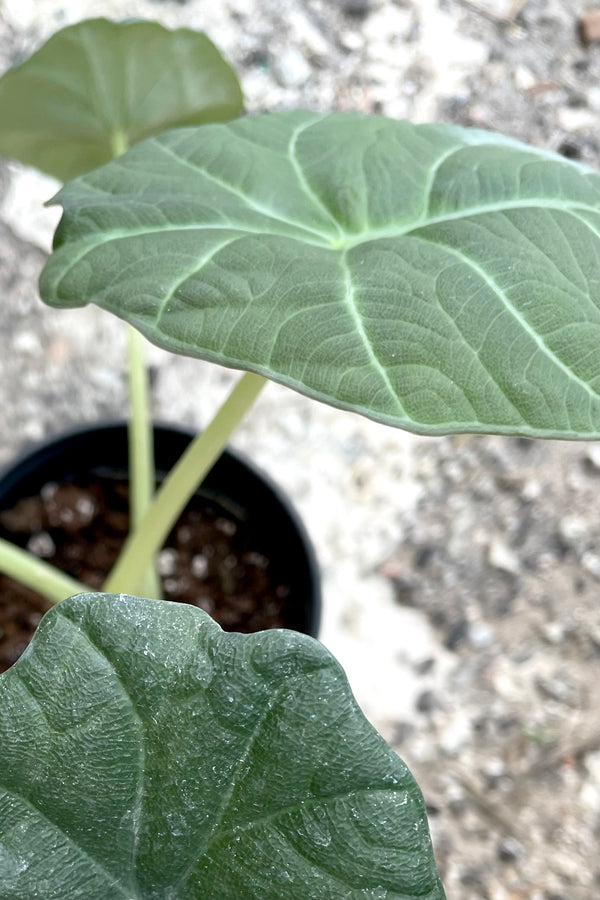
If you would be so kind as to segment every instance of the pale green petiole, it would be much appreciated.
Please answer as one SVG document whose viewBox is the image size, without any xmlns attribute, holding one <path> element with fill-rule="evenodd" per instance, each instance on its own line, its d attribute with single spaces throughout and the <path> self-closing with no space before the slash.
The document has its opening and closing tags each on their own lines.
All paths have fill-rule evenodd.
<svg viewBox="0 0 600 900">
<path fill-rule="evenodd" d="M 165 480 L 157 494 L 153 503 L 135 533 L 130 534 L 120 557 L 102 588 L 107 592 L 135 594 L 140 591 L 144 574 L 152 558 L 161 547 L 177 519 L 196 489 L 223 451 L 231 434 L 249 409 L 267 380 L 262 376 L 246 372 L 237 383 L 226 400 L 204 432 L 194 439 Z"/>
<path fill-rule="evenodd" d="M 130 531 L 135 533 L 152 503 L 155 486 L 155 474 L 152 425 L 149 409 L 148 379 L 144 356 L 144 339 L 131 325 L 128 330 L 128 349 L 129 365 L 128 369 L 130 412 L 128 427 L 130 507 Z M 160 598 L 161 594 L 160 582 L 152 558 L 140 586 L 144 595 L 150 598 Z"/>
<path fill-rule="evenodd" d="M 144 340 L 137 330 L 130 326 L 128 330 L 128 375 L 130 410 L 128 426 L 129 481 L 130 493 L 130 531 L 135 532 L 144 517 L 152 502 L 155 486 L 155 473 L 153 443 L 153 429 L 150 411 L 148 376 L 144 356 Z M 150 598 L 160 598 L 162 592 L 159 578 L 152 558 L 140 585 L 143 594 Z M 129 145 L 127 134 L 117 127 L 111 136 L 111 148 L 114 158 L 125 153 Z"/>
<path fill-rule="evenodd" d="M 55 604 L 66 598 L 90 590 L 86 586 L 28 552 L 0 538 L 0 571 L 13 578 L 34 591 L 41 594 Z"/>
<path fill-rule="evenodd" d="M 129 144 L 127 136 L 121 129 L 117 128 L 111 133 L 111 152 L 114 159 L 126 152 L 129 147 Z"/>
</svg>

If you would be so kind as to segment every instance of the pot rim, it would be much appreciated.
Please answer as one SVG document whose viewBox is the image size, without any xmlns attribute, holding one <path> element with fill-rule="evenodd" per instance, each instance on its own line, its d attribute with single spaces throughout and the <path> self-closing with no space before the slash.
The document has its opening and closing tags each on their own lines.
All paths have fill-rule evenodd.
<svg viewBox="0 0 600 900">
<path fill-rule="evenodd" d="M 261 480 L 283 509 L 297 533 L 305 555 L 311 589 L 310 608 L 310 636 L 316 638 L 320 627 L 322 599 L 320 571 L 317 556 L 306 527 L 302 519 L 283 488 L 258 466 L 242 451 L 227 446 L 222 455 L 230 458 L 244 467 L 257 479 Z M 67 444 L 74 439 L 95 432 L 101 433 L 111 430 L 127 430 L 128 419 L 108 419 L 71 427 L 42 439 L 25 443 L 9 461 L 0 467 L 0 500 L 5 489 L 10 489 L 39 467 L 39 455 L 53 447 L 59 448 L 62 443 Z M 155 431 L 169 432 L 192 439 L 199 431 L 187 426 L 162 420 L 154 420 L 152 424 Z M 14 480 L 10 481 L 10 476 L 14 476 Z M 4 484 L 9 479 L 9 485 Z"/>
</svg>

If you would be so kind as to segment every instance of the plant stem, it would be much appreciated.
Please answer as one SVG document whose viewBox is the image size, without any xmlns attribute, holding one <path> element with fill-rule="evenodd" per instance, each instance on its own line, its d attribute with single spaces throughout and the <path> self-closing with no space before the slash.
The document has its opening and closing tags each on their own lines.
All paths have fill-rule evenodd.
<svg viewBox="0 0 600 900">
<path fill-rule="evenodd" d="M 144 358 L 144 338 L 130 325 L 128 331 L 128 349 L 129 365 L 128 369 L 130 412 L 128 427 L 130 506 L 130 531 L 135 533 L 152 503 L 155 486 L 155 474 L 152 424 L 149 412 L 148 378 Z M 161 594 L 160 582 L 155 567 L 153 558 L 143 577 L 142 591 L 148 598 L 160 598 Z"/>
<path fill-rule="evenodd" d="M 144 340 L 138 330 L 128 326 L 128 378 L 130 413 L 128 424 L 128 443 L 130 506 L 130 531 L 135 532 L 152 503 L 156 480 L 153 443 L 153 428 L 150 413 L 149 387 L 144 355 Z M 162 593 L 160 581 L 154 563 L 151 558 L 143 577 L 142 591 L 147 598 L 160 598 Z M 114 158 L 127 151 L 129 145 L 126 133 L 118 127 L 111 135 L 111 150 Z"/>
<path fill-rule="evenodd" d="M 190 498 L 223 451 L 231 434 L 252 405 L 266 381 L 265 377 L 246 372 L 235 386 L 228 397 L 204 432 L 194 439 L 165 480 L 138 529 L 130 535 L 118 560 L 103 587 L 106 592 L 135 593 L 140 590 L 141 580 L 152 556 L 159 550 Z"/>
<path fill-rule="evenodd" d="M 121 129 L 117 129 L 111 133 L 111 152 L 114 159 L 126 152 L 129 147 L 129 144 L 127 136 Z"/>
<path fill-rule="evenodd" d="M 12 544 L 4 539 L 0 538 L 0 571 L 18 581 L 27 587 L 41 594 L 53 603 L 57 603 L 66 598 L 90 590 L 86 586 L 26 551 Z"/>
</svg>

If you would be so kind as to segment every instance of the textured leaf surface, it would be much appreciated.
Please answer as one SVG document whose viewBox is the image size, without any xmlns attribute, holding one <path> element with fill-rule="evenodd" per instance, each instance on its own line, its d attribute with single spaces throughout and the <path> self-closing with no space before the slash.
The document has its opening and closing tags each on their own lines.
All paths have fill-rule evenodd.
<svg viewBox="0 0 600 900">
<path fill-rule="evenodd" d="M 228 124 L 168 133 L 145 142 L 110 165 L 67 186 L 57 197 L 65 210 L 52 257 L 41 280 L 43 298 L 52 305 L 80 305 L 92 301 L 133 323 L 153 342 L 172 351 L 258 372 L 328 403 L 421 433 L 492 432 L 562 438 L 595 437 L 599 432 L 598 265 L 598 176 L 569 160 L 484 132 L 341 114 L 294 112 L 247 118 Z"/>
<path fill-rule="evenodd" d="M 0 898 L 6 900 L 138 899 L 209 900 L 441 900 L 444 894 L 435 871 L 421 794 L 405 766 L 364 719 L 335 660 L 316 641 L 291 632 L 266 632 L 251 636 L 223 633 L 207 615 L 190 606 L 99 594 L 78 596 L 57 606 L 42 620 L 30 649 L 0 680 Z"/>
<path fill-rule="evenodd" d="M 241 91 L 235 74 L 205 35 L 186 29 L 171 31 L 153 22 L 116 23 L 96 18 L 62 29 L 25 63 L 7 72 L 0 80 L 0 153 L 35 167 L 62 180 L 67 179 L 105 163 L 124 148 L 150 135 L 178 126 L 228 120 L 239 114 L 242 106 Z"/>
</svg>

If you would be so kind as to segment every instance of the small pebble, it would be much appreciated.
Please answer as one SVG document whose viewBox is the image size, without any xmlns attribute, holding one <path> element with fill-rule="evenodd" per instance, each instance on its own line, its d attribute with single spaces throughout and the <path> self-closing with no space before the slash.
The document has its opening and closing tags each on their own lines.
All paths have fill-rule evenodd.
<svg viewBox="0 0 600 900">
<path fill-rule="evenodd" d="M 600 7 L 590 7 L 580 16 L 578 24 L 580 36 L 582 41 L 585 45 L 589 45 L 593 43 L 600 42 Z"/>
<path fill-rule="evenodd" d="M 497 757 L 493 757 L 485 761 L 483 768 L 483 773 L 490 785 L 495 785 L 497 781 L 505 775 L 506 769 L 503 760 Z"/>
<path fill-rule="evenodd" d="M 416 604 L 416 593 L 418 586 L 417 580 L 411 576 L 405 574 L 391 566 L 386 566 L 381 568 L 380 572 L 383 577 L 387 578 L 391 585 L 395 602 L 402 606 L 410 606 L 414 607 Z"/>
<path fill-rule="evenodd" d="M 42 352 L 42 346 L 39 338 L 33 331 L 21 331 L 14 336 L 12 348 L 15 353 L 31 356 L 39 356 Z"/>
<path fill-rule="evenodd" d="M 404 721 L 399 721 L 394 724 L 394 729 L 392 741 L 392 744 L 399 745 L 408 739 L 415 731 L 415 727 L 413 723 Z"/>
<path fill-rule="evenodd" d="M 383 0 L 341 0 L 342 9 L 347 15 L 354 16 L 365 16 L 378 6 L 382 4 Z"/>
<path fill-rule="evenodd" d="M 544 624 L 541 630 L 544 638 L 549 644 L 556 645 L 560 644 L 564 640 L 565 632 L 563 625 L 558 622 L 550 622 L 545 624 Z"/>
<path fill-rule="evenodd" d="M 461 619 L 451 627 L 444 642 L 445 647 L 450 650 L 455 650 L 463 643 L 468 632 L 468 623 L 466 619 Z"/>
<path fill-rule="evenodd" d="M 435 657 L 429 657 L 417 663 L 415 663 L 413 667 L 416 674 L 422 675 L 426 675 L 432 672 L 435 667 L 436 661 Z"/>
<path fill-rule="evenodd" d="M 519 841 L 512 837 L 507 837 L 500 840 L 497 849 L 497 854 L 499 859 L 504 862 L 513 862 L 522 857 L 524 848 Z"/>
<path fill-rule="evenodd" d="M 423 691 L 418 697 L 415 704 L 416 708 L 419 712 L 428 713 L 432 711 L 437 705 L 436 698 L 434 692 L 430 690 Z"/>
<path fill-rule="evenodd" d="M 600 87 L 594 86 L 589 88 L 586 95 L 588 107 L 596 112 L 600 112 Z M 600 445 L 596 444 L 592 444 L 588 451 L 588 459 L 589 457 L 589 452 L 595 450 L 597 458 L 596 468 L 600 468 Z"/>
<path fill-rule="evenodd" d="M 365 42 L 363 37 L 358 31 L 345 31 L 340 34 L 338 39 L 340 44 L 343 49 L 349 52 L 355 52 L 361 50 L 363 47 Z"/>
<path fill-rule="evenodd" d="M 560 126 L 567 132 L 576 132 L 594 126 L 596 117 L 593 111 L 582 107 L 563 107 L 557 111 L 557 118 Z"/>
<path fill-rule="evenodd" d="M 542 485 L 540 481 L 536 479 L 528 479 L 524 484 L 521 493 L 522 499 L 527 502 L 531 502 L 538 499 L 542 492 Z"/>
<path fill-rule="evenodd" d="M 529 68 L 523 65 L 517 65 L 512 76 L 516 87 L 522 91 L 526 91 L 532 88 L 536 82 L 536 78 Z"/>
<path fill-rule="evenodd" d="M 273 70 L 279 84 L 283 87 L 292 88 L 301 86 L 307 82 L 311 74 L 311 67 L 305 58 L 299 50 L 292 46 L 287 49 L 282 53 L 281 57 L 274 62 L 273 66 Z"/>
<path fill-rule="evenodd" d="M 586 454 L 586 459 L 591 465 L 595 470 L 600 470 L 600 443 L 594 443 L 587 447 Z M 600 98 L 599 100 L 599 110 L 600 108 Z M 600 89 L 598 89 L 599 93 L 600 95 Z"/>
<path fill-rule="evenodd" d="M 591 551 L 583 553 L 581 560 L 583 567 L 598 580 L 600 580 L 600 555 Z"/>
<path fill-rule="evenodd" d="M 520 561 L 517 555 L 500 539 L 495 539 L 489 544 L 488 557 L 488 562 L 492 567 L 510 574 L 517 575 L 520 571 Z"/>
<path fill-rule="evenodd" d="M 462 885 L 476 888 L 479 890 L 484 891 L 486 888 L 487 877 L 482 871 L 476 868 L 468 868 L 460 875 L 460 881 Z"/>
<path fill-rule="evenodd" d="M 463 797 L 454 797 L 447 801 L 447 807 L 453 816 L 460 818 L 465 812 L 467 808 L 467 800 Z"/>
<path fill-rule="evenodd" d="M 484 649 L 490 646 L 494 640 L 494 631 L 490 626 L 482 622 L 478 622 L 476 623 L 470 623 L 468 636 L 469 642 L 474 649 Z"/>
<path fill-rule="evenodd" d="M 559 523 L 559 533 L 566 546 L 576 550 L 581 549 L 586 540 L 588 529 L 588 525 L 586 521 L 583 517 L 575 515 L 570 515 L 562 518 Z"/>
<path fill-rule="evenodd" d="M 472 729 L 472 722 L 468 713 L 464 712 L 457 712 L 453 718 L 444 729 L 440 737 L 440 747 L 443 753 L 449 756 L 457 756 L 466 743 L 470 740 Z"/>
<path fill-rule="evenodd" d="M 545 696 L 560 703 L 565 703 L 570 705 L 574 699 L 575 691 L 573 685 L 560 676 L 538 676 L 536 680 L 536 685 L 539 691 Z"/>
</svg>

